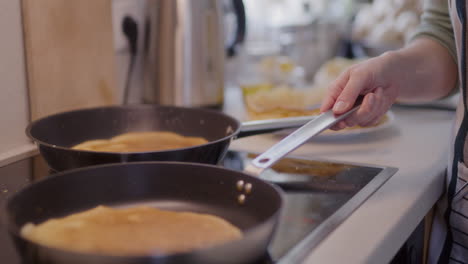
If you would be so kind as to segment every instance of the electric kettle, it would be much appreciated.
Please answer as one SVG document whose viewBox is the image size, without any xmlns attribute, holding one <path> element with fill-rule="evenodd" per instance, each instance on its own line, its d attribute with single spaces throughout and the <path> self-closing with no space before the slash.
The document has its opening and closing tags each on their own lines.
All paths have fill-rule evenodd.
<svg viewBox="0 0 468 264">
<path fill-rule="evenodd" d="M 233 56 L 238 45 L 243 42 L 246 29 L 245 12 L 242 0 L 233 0 L 229 2 L 220 0 L 148 0 L 147 4 L 144 30 L 143 51 L 143 102 L 148 103 L 193 107 L 221 108 L 223 104 L 224 88 L 224 73 L 225 57 Z M 227 37 L 224 33 L 224 15 L 226 11 L 226 4 L 229 4 L 236 18 L 237 24 L 233 41 L 229 45 L 225 44 Z"/>
</svg>

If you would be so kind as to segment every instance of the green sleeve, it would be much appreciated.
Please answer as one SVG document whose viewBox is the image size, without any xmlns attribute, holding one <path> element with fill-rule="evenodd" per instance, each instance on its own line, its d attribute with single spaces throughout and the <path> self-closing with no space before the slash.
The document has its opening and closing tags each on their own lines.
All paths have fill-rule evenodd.
<svg viewBox="0 0 468 264">
<path fill-rule="evenodd" d="M 448 4 L 449 0 L 424 0 L 424 7 L 420 25 L 416 29 L 409 39 L 408 42 L 420 37 L 427 37 L 436 41 L 446 48 L 456 64 L 458 65 L 458 59 L 456 49 L 453 27 L 451 22 Z M 458 92 L 459 81 L 457 83 L 450 93 L 445 98 Z"/>
<path fill-rule="evenodd" d="M 448 0 L 424 0 L 424 9 L 423 13 L 421 17 L 421 22 L 417 29 L 412 35 L 409 40 L 409 42 L 415 39 L 423 36 L 428 37 L 438 42 L 447 49 L 450 54 L 456 63 L 458 62 L 456 51 L 454 35 L 453 29 L 449 13 L 448 6 Z"/>
</svg>

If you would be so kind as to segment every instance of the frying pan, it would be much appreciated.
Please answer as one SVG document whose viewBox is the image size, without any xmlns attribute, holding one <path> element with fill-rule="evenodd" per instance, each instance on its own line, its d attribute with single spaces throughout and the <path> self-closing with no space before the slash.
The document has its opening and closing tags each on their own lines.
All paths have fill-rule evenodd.
<svg viewBox="0 0 468 264">
<path fill-rule="evenodd" d="M 309 121 L 313 117 L 304 117 L 275 120 L 271 122 L 267 121 L 246 122 L 242 124 L 234 118 L 218 111 L 204 109 L 151 105 L 128 105 L 122 106 L 99 107 L 59 113 L 34 121 L 26 129 L 26 133 L 38 146 L 40 152 L 51 169 L 57 171 L 100 164 L 142 161 L 179 161 L 216 164 L 224 157 L 231 141 L 235 138 L 277 130 L 283 128 L 299 127 Z M 188 136 L 195 136 L 202 137 L 208 140 L 206 144 L 191 147 L 160 151 L 121 153 L 115 152 L 101 152 L 77 150 L 71 149 L 72 146 L 87 140 L 108 138 L 131 131 L 169 131 Z"/>
<path fill-rule="evenodd" d="M 9 229 L 20 255 L 26 263 L 64 263 L 68 264 L 99 263 L 204 263 L 249 263 L 261 257 L 265 252 L 274 230 L 282 204 L 281 193 L 276 187 L 253 176 L 212 165 L 174 162 L 137 162 L 133 163 L 108 164 L 70 170 L 56 174 L 32 185 L 14 195 L 6 207 Z M 76 212 L 92 208 L 98 205 L 123 206 L 141 205 L 143 204 L 165 209 L 207 213 L 224 218 L 242 230 L 244 235 L 242 239 L 211 248 L 198 250 L 188 253 L 165 256 L 135 256 L 131 257 L 84 254 L 42 246 L 21 237 L 19 231 L 26 222 L 39 223 L 50 218 L 63 216 Z M 247 197 L 243 205 L 238 202 L 239 196 L 245 193 L 237 189 L 238 180 L 253 185 L 252 191 Z"/>
<path fill-rule="evenodd" d="M 205 264 L 218 263 L 251 263 L 264 255 L 275 230 L 282 205 L 282 192 L 275 186 L 257 177 L 262 171 L 302 144 L 312 136 L 321 132 L 351 113 L 354 109 L 346 114 L 335 118 L 331 112 L 323 113 L 257 157 L 245 168 L 244 172 L 231 170 L 217 166 L 197 163 L 167 162 L 140 162 L 100 165 L 65 171 L 32 184 L 9 197 L 5 205 L 7 227 L 25 263 L 92 263 L 201 263 Z M 28 222 L 39 223 L 50 218 L 63 216 L 79 211 L 85 210 L 102 204 L 112 206 L 126 206 L 137 205 L 142 203 L 166 209 L 190 211 L 213 214 L 222 217 L 240 228 L 244 235 L 241 239 L 214 247 L 196 250 L 187 253 L 168 255 L 133 256 L 127 257 L 80 253 L 43 246 L 23 238 L 20 234 L 21 227 Z"/>
</svg>

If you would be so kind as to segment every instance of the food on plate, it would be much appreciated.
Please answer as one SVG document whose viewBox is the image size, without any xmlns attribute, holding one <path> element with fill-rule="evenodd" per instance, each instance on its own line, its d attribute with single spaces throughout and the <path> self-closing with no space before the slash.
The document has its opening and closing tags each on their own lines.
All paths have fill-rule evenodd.
<svg viewBox="0 0 468 264">
<path fill-rule="evenodd" d="M 329 85 L 335 79 L 346 69 L 350 66 L 361 61 L 357 59 L 349 59 L 336 57 L 324 63 L 319 69 L 315 75 L 313 84 L 308 87 L 301 88 L 297 88 L 289 86 L 279 86 L 260 89 L 243 89 L 244 102 L 250 119 L 254 120 L 310 115 L 315 115 L 319 114 L 319 107 Z"/>
<path fill-rule="evenodd" d="M 265 119 L 309 115 L 315 115 L 319 113 L 318 106 L 323 95 L 318 91 L 299 90 L 291 87 L 277 87 L 270 90 L 264 90 L 249 94 L 244 95 L 245 102 L 250 119 Z M 314 105 L 316 106 L 312 108 L 308 107 Z"/>
<path fill-rule="evenodd" d="M 270 90 L 275 87 L 282 86 L 303 86 L 305 76 L 304 69 L 298 65 L 290 58 L 285 56 L 272 56 L 266 56 L 254 61 L 249 62 L 245 67 L 242 67 L 241 72 L 238 77 L 237 81 L 244 94 L 249 94 L 253 92 L 260 91 Z"/>
<path fill-rule="evenodd" d="M 322 90 L 326 90 L 327 88 L 340 74 L 353 65 L 361 62 L 367 59 L 365 58 L 355 59 L 351 59 L 340 57 L 335 57 L 322 64 L 315 74 L 314 77 L 313 86 L 322 87 Z"/>
<path fill-rule="evenodd" d="M 72 147 L 71 149 L 92 151 L 113 152 L 134 152 L 157 151 L 189 147 L 204 144 L 208 142 L 206 139 L 199 137 L 188 137 L 177 134 L 177 133 L 161 131 L 151 131 L 149 132 L 130 132 L 118 135 L 110 139 L 101 139 L 85 141 Z"/>
<path fill-rule="evenodd" d="M 21 230 L 21 235 L 25 238 L 42 245 L 76 252 L 115 255 L 157 255 L 187 252 L 195 249 L 206 248 L 242 238 L 242 231 L 222 218 L 213 215 L 188 212 L 167 211 L 145 206 L 125 208 L 119 209 L 103 206 L 98 207 L 61 218 L 50 219 L 37 225 L 30 223 L 25 224 Z"/>
<path fill-rule="evenodd" d="M 249 95 L 254 94 L 261 91 L 269 91 L 274 87 L 272 84 L 268 83 L 255 83 L 257 84 L 243 85 L 241 86 L 243 94 L 245 95 Z"/>
<path fill-rule="evenodd" d="M 287 86 L 265 87 L 247 90 L 243 88 L 243 95 L 247 113 L 250 120 L 272 119 L 290 117 L 312 115 L 320 114 L 319 107 L 329 85 L 343 72 L 351 66 L 366 59 L 367 58 L 355 59 L 350 59 L 339 57 L 335 57 L 325 62 L 315 74 L 313 83 L 310 87 L 298 88 Z M 374 126 L 379 126 L 389 120 L 388 115 L 384 115 Z M 345 130 L 361 128 L 361 125 L 344 129 Z"/>
</svg>

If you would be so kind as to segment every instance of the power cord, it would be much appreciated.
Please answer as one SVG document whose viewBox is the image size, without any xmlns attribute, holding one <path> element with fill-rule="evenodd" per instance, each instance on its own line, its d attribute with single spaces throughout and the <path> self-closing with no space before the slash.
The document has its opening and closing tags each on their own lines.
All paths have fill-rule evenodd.
<svg viewBox="0 0 468 264">
<path fill-rule="evenodd" d="M 131 17 L 127 15 L 124 18 L 122 22 L 122 29 L 124 34 L 127 39 L 129 47 L 130 55 L 130 60 L 129 65 L 127 70 L 127 74 L 124 89 L 123 104 L 127 104 L 128 102 L 130 86 L 130 83 L 136 59 L 137 52 L 138 30 L 138 26 L 135 20 Z"/>
</svg>

